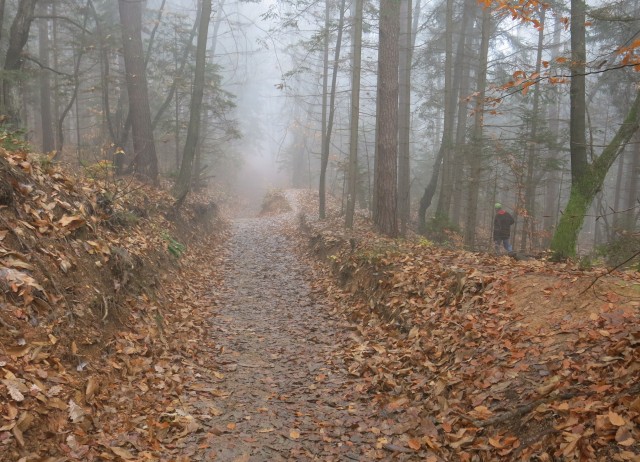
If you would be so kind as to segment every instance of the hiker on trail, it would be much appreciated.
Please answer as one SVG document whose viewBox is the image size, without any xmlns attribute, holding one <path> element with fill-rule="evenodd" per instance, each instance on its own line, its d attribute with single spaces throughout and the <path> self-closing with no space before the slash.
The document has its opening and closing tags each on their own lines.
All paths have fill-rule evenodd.
<svg viewBox="0 0 640 462">
<path fill-rule="evenodd" d="M 506 211 L 505 211 L 500 203 L 496 203 L 495 206 L 496 212 L 494 220 L 494 225 L 493 236 L 495 247 L 495 252 L 499 254 L 500 246 L 504 246 L 504 247 L 508 253 L 512 252 L 512 247 L 510 241 L 511 227 L 514 223 L 513 217 Z"/>
</svg>

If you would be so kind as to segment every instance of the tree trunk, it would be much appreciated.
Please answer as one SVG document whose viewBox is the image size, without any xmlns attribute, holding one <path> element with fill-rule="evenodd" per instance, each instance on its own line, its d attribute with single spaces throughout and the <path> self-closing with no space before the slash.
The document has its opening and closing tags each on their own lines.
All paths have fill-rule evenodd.
<svg viewBox="0 0 640 462">
<path fill-rule="evenodd" d="M 350 229 L 354 227 L 353 226 L 357 189 L 358 175 L 358 130 L 360 106 L 360 94 L 362 39 L 363 0 L 356 0 L 354 17 L 353 22 L 353 54 L 351 96 L 350 137 L 349 165 L 348 170 L 348 182 L 347 205 L 345 219 L 345 226 Z"/>
<path fill-rule="evenodd" d="M 54 146 L 57 155 L 57 149 L 58 143 L 56 125 L 57 127 L 57 122 L 60 118 L 61 103 L 60 98 L 60 92 L 58 91 L 60 78 L 56 72 L 53 77 L 53 87 L 56 91 L 53 91 L 53 114 Z M 52 2 L 51 7 L 52 14 L 54 18 L 52 21 L 52 49 L 54 50 L 53 55 L 53 69 L 59 69 L 59 59 L 57 50 L 59 49 L 59 35 L 57 13 L 57 6 L 55 2 Z"/>
<path fill-rule="evenodd" d="M 401 0 L 400 25 L 399 78 L 399 142 L 398 183 L 398 212 L 400 224 L 400 235 L 406 236 L 410 215 L 410 135 L 411 109 L 410 105 L 411 87 L 412 35 L 412 0 Z"/>
<path fill-rule="evenodd" d="M 640 124 L 640 91 L 638 91 L 634 101 L 624 121 L 611 141 L 606 147 L 603 152 L 591 165 L 586 164 L 583 172 L 576 181 L 572 176 L 572 182 L 569 200 L 552 239 L 551 246 L 555 259 L 562 259 L 576 255 L 577 238 L 587 211 L 597 192 L 601 189 L 608 170 L 637 130 Z"/>
<path fill-rule="evenodd" d="M 326 135 L 327 117 L 328 81 L 329 57 L 329 37 L 330 15 L 330 0 L 325 0 L 325 24 L 324 37 L 323 60 L 322 106 L 321 127 L 321 157 L 319 183 L 319 219 L 326 219 L 326 173 L 328 162 L 328 158 L 329 146 L 327 146 L 327 139 Z M 328 154 L 325 159 L 325 152 Z"/>
<path fill-rule="evenodd" d="M 86 50 L 85 44 L 86 34 L 86 27 L 88 20 L 89 8 L 85 8 L 85 13 L 83 21 L 83 28 L 79 44 L 75 50 L 74 63 L 75 61 L 73 76 L 73 90 L 69 101 L 60 114 L 57 122 L 56 155 L 59 155 L 63 149 L 65 140 L 64 135 L 64 122 L 67 116 L 77 101 L 77 97 L 80 85 L 79 75 L 81 63 Z M 76 133 L 79 134 L 79 129 L 76 127 Z M 76 123 L 79 117 L 76 114 Z"/>
<path fill-rule="evenodd" d="M 466 185 L 465 164 L 467 146 L 468 118 L 468 96 L 471 92 L 471 68 L 470 64 L 471 56 L 466 52 L 473 40 L 472 34 L 476 29 L 473 24 L 473 20 L 476 16 L 477 0 L 467 0 L 463 6 L 463 20 L 456 55 L 456 63 L 454 72 L 459 75 L 453 78 L 459 83 L 457 90 L 457 111 L 454 147 L 451 160 L 450 183 L 450 192 L 443 195 L 450 201 L 446 212 L 452 222 L 459 226 L 463 208 L 462 197 Z"/>
<path fill-rule="evenodd" d="M 168 91 L 165 99 L 158 110 L 153 119 L 152 128 L 155 130 L 163 115 L 176 94 L 178 82 L 183 78 L 185 69 L 191 50 L 191 45 L 195 36 L 196 36 L 198 24 L 196 20 L 193 26 L 186 41 L 185 41 L 183 53 L 179 65 L 179 69 L 175 69 L 176 74 Z M 177 42 L 176 44 L 176 54 L 177 52 Z M 177 61 L 177 56 L 174 57 Z"/>
<path fill-rule="evenodd" d="M 469 154 L 469 181 L 466 204 L 467 218 L 465 222 L 465 245 L 467 249 L 473 250 L 475 246 L 479 190 L 482 171 L 482 163 L 484 143 L 484 102 L 486 91 L 489 43 L 492 31 L 491 12 L 489 8 L 483 8 L 482 13 L 482 26 L 476 90 L 477 94 L 475 103 L 474 124 L 472 139 L 472 150 Z"/>
<path fill-rule="evenodd" d="M 134 154 L 133 167 L 135 172 L 150 181 L 156 182 L 158 174 L 157 159 L 152 127 L 145 67 L 145 59 L 142 41 L 142 5 L 139 1 L 134 2 L 123 0 L 118 0 L 123 39 L 123 53 L 124 57 L 131 124 Z"/>
<path fill-rule="evenodd" d="M 324 143 L 322 143 L 323 151 L 321 157 L 321 188 L 323 192 L 321 196 L 323 202 L 321 218 L 324 218 L 326 213 L 325 207 L 326 185 L 326 170 L 327 170 L 333 125 L 335 114 L 335 103 L 337 83 L 337 78 L 341 49 L 341 45 L 344 21 L 345 4 L 345 0 L 342 0 L 340 7 L 338 28 L 332 73 L 332 78 L 329 101 L 326 128 L 324 134 Z"/>
<path fill-rule="evenodd" d="M 183 203 L 191 187 L 191 182 L 193 171 L 193 165 L 199 136 L 202 107 L 202 103 L 204 92 L 204 85 L 206 61 L 206 54 L 208 31 L 212 7 L 212 0 L 202 0 L 201 9 L 199 17 L 198 36 L 196 54 L 196 63 L 192 96 L 190 106 L 190 117 L 180 171 L 174 190 L 174 197 L 176 197 L 178 207 Z"/>
<path fill-rule="evenodd" d="M 5 56 L 3 72 L 0 78 L 1 85 L 0 98 L 0 114 L 6 118 L 1 122 L 8 126 L 15 128 L 20 126 L 20 104 L 16 95 L 18 84 L 17 74 L 21 67 L 23 62 L 22 52 L 27 42 L 37 0 L 20 0 L 16 14 L 10 28 L 7 50 Z"/>
<path fill-rule="evenodd" d="M 420 201 L 418 214 L 419 226 L 418 231 L 423 234 L 426 232 L 426 212 L 431 204 L 437 188 L 438 179 L 442 166 L 443 160 L 451 148 L 453 141 L 453 127 L 455 111 L 455 93 L 453 89 L 452 61 L 453 53 L 453 0 L 447 0 L 446 15 L 445 50 L 444 76 L 445 80 L 444 97 L 444 123 L 442 135 L 442 141 L 438 153 L 434 162 L 432 173 L 428 184 Z"/>
<path fill-rule="evenodd" d="M 473 4 L 469 7 L 471 0 L 466 0 L 462 6 L 462 22 L 461 27 L 457 28 L 458 36 L 456 46 L 456 51 L 453 55 L 453 69 L 451 97 L 452 101 L 451 143 L 450 148 L 443 157 L 442 176 L 436 214 L 442 216 L 451 217 L 450 213 L 454 195 L 454 190 L 458 188 L 456 177 L 459 171 L 466 131 L 466 103 L 462 96 L 468 84 L 468 67 L 465 62 L 465 47 L 467 36 L 467 31 L 470 26 L 471 11 L 475 9 Z M 452 48 L 454 36 L 452 34 Z"/>
<path fill-rule="evenodd" d="M 400 12 L 400 0 L 381 0 L 380 11 L 380 30 L 378 55 L 377 104 L 376 122 L 377 126 L 376 137 L 376 161 L 374 199 L 375 204 L 373 220 L 379 231 L 390 237 L 394 237 L 398 235 L 397 214 L 397 168 L 398 146 L 398 101 L 399 83 L 398 79 L 399 61 L 399 51 L 398 47 Z"/>
<path fill-rule="evenodd" d="M 525 187 L 525 210 L 524 221 L 522 230 L 520 251 L 525 253 L 530 236 L 532 248 L 536 244 L 533 240 L 535 235 L 535 198 L 537 182 L 534 179 L 534 171 L 538 154 L 538 116 L 540 101 L 540 87 L 539 82 L 535 82 L 533 89 L 533 98 L 531 124 L 527 154 L 527 167 Z M 538 38 L 535 73 L 540 75 L 542 64 L 542 57 L 544 41 L 544 29 L 546 14 L 546 10 L 544 6 L 540 6 L 539 14 L 540 20 L 540 27 L 538 33 Z"/>
<path fill-rule="evenodd" d="M 5 10 L 6 0 L 0 0 L 0 42 L 1 44 L 4 37 L 4 28 L 2 27 L 4 24 Z"/>
<path fill-rule="evenodd" d="M 571 0 L 571 72 L 570 95 L 570 149 L 572 182 L 578 182 L 582 175 L 586 173 L 588 165 L 587 154 L 586 127 L 586 79 L 585 75 L 586 63 L 586 49 L 585 12 L 586 8 L 584 0 Z"/>
<path fill-rule="evenodd" d="M 42 153 L 51 153 L 55 148 L 54 141 L 53 120 L 51 104 L 51 84 L 50 71 L 47 69 L 41 69 L 40 74 L 40 114 L 42 130 Z M 49 19 L 39 19 L 39 57 L 40 63 L 44 66 L 49 67 L 50 56 Z M 43 16 L 48 16 L 49 2 L 43 2 L 41 9 Z"/>
<path fill-rule="evenodd" d="M 555 228 L 558 217 L 558 204 L 560 193 L 560 184 L 561 180 L 560 176 L 559 168 L 554 168 L 549 174 L 546 182 L 543 226 L 546 236 L 542 246 L 549 248 L 551 232 Z M 549 130 L 552 137 L 551 141 L 555 145 L 560 133 L 560 104 L 559 89 L 556 87 L 552 87 L 553 96 L 549 99 L 554 103 L 548 108 L 547 115 L 549 122 Z M 555 17 L 554 23 L 553 42 L 551 53 L 552 58 L 559 56 L 561 52 L 561 34 L 563 27 L 560 17 Z M 551 150 L 548 159 L 551 161 L 555 160 L 561 153 Z"/>
<path fill-rule="evenodd" d="M 624 213 L 624 218 L 623 223 L 626 231 L 633 232 L 636 230 L 636 225 L 638 214 L 638 192 L 640 168 L 640 136 L 636 133 L 635 139 L 636 143 L 633 145 L 631 155 L 631 165 L 627 172 L 626 203 L 626 209 Z"/>
</svg>

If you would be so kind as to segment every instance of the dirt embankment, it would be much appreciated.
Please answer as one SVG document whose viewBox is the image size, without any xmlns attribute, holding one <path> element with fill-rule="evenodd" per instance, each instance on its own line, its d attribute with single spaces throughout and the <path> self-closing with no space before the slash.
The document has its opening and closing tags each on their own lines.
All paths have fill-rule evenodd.
<svg viewBox="0 0 640 462">
<path fill-rule="evenodd" d="M 347 355 L 350 371 L 368 383 L 363 389 L 383 412 L 395 412 L 397 422 L 406 424 L 407 433 L 390 441 L 413 453 L 418 460 L 640 460 L 640 322 L 640 279 L 636 272 L 581 271 L 570 264 L 555 264 L 536 260 L 517 262 L 509 258 L 438 248 L 423 240 L 394 241 L 376 237 L 362 217 L 353 233 L 334 232 L 342 225 L 338 220 L 322 223 L 313 222 L 311 209 L 301 222 L 313 254 L 320 259 L 327 287 L 348 318 L 358 324 L 363 346 Z"/>
<path fill-rule="evenodd" d="M 172 459 L 175 445 L 192 435 L 188 420 L 165 397 L 180 398 L 185 384 L 200 366 L 193 358 L 209 348 L 206 333 L 196 326 L 203 321 L 191 312 L 190 304 L 203 290 L 201 277 L 215 278 L 192 257 L 196 233 L 225 232 L 209 198 L 200 197 L 185 206 L 177 220 L 171 212 L 172 199 L 167 193 L 132 180 L 114 179 L 107 164 L 97 164 L 88 170 L 89 177 L 76 177 L 44 158 L 25 152 L 0 151 L 0 164 L 0 300 L 0 460 L 130 460 L 133 453 L 163 454 Z M 199 236 L 205 252 L 214 253 L 215 239 Z M 149 391 L 164 389 L 162 406 Z M 182 283 L 183 289 L 176 289 L 175 283 Z"/>
</svg>

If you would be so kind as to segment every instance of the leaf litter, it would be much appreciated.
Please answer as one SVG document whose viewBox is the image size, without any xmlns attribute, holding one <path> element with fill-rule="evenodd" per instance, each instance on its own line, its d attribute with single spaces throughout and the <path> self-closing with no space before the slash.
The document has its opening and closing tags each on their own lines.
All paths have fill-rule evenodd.
<svg viewBox="0 0 640 462">
<path fill-rule="evenodd" d="M 357 233 L 342 234 L 338 208 L 334 204 L 325 223 L 313 221 L 318 195 L 299 191 L 284 194 L 293 211 L 275 196 L 264 204 L 277 204 L 277 211 L 262 210 L 260 218 L 234 221 L 232 230 L 220 223 L 182 248 L 166 237 L 185 235 L 169 217 L 170 198 L 164 192 L 136 184 L 116 206 L 120 220 L 100 210 L 101 186 L 37 163 L 26 153 L 1 152 L 0 173 L 12 186 L 13 198 L 0 208 L 0 282 L 4 293 L 0 310 L 0 460 L 367 460 L 611 460 L 638 461 L 639 379 L 638 276 L 632 272 L 581 271 L 570 264 L 555 265 L 542 261 L 515 262 L 508 258 L 437 248 L 417 238 L 399 242 L 376 237 L 365 217 L 358 216 Z M 186 228 L 192 228 L 196 213 L 187 208 Z M 122 222 L 127 213 L 137 215 L 132 224 Z"/>
<path fill-rule="evenodd" d="M 634 271 L 581 270 L 569 263 L 557 264 L 539 260 L 517 261 L 510 258 L 436 247 L 421 238 L 393 241 L 375 236 L 366 217 L 358 217 L 357 233 L 336 232 L 342 219 L 334 208 L 333 219 L 318 223 L 304 216 L 299 220 L 312 247 L 309 260 L 320 260 L 316 282 L 335 298 L 336 310 L 357 324 L 359 343 L 344 357 L 350 371 L 362 381 L 358 386 L 382 412 L 392 412 L 405 447 L 416 448 L 416 460 L 434 457 L 438 460 L 640 460 L 638 398 L 640 390 L 640 345 L 638 273 Z M 315 198 L 310 196 L 305 212 L 313 215 Z M 426 447 L 436 455 L 420 451 Z"/>
</svg>

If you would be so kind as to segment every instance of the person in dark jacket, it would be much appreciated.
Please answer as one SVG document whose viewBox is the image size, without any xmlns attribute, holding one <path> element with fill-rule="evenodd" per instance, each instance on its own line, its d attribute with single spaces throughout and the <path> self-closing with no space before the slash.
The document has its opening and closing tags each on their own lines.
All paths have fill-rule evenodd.
<svg viewBox="0 0 640 462">
<path fill-rule="evenodd" d="M 512 247 L 510 241 L 511 227 L 514 223 L 513 217 L 506 211 L 505 211 L 500 203 L 495 204 L 496 213 L 494 219 L 493 240 L 494 238 L 495 250 L 498 254 L 500 250 L 500 246 L 504 246 L 504 247 L 508 253 L 512 252 Z"/>
</svg>

